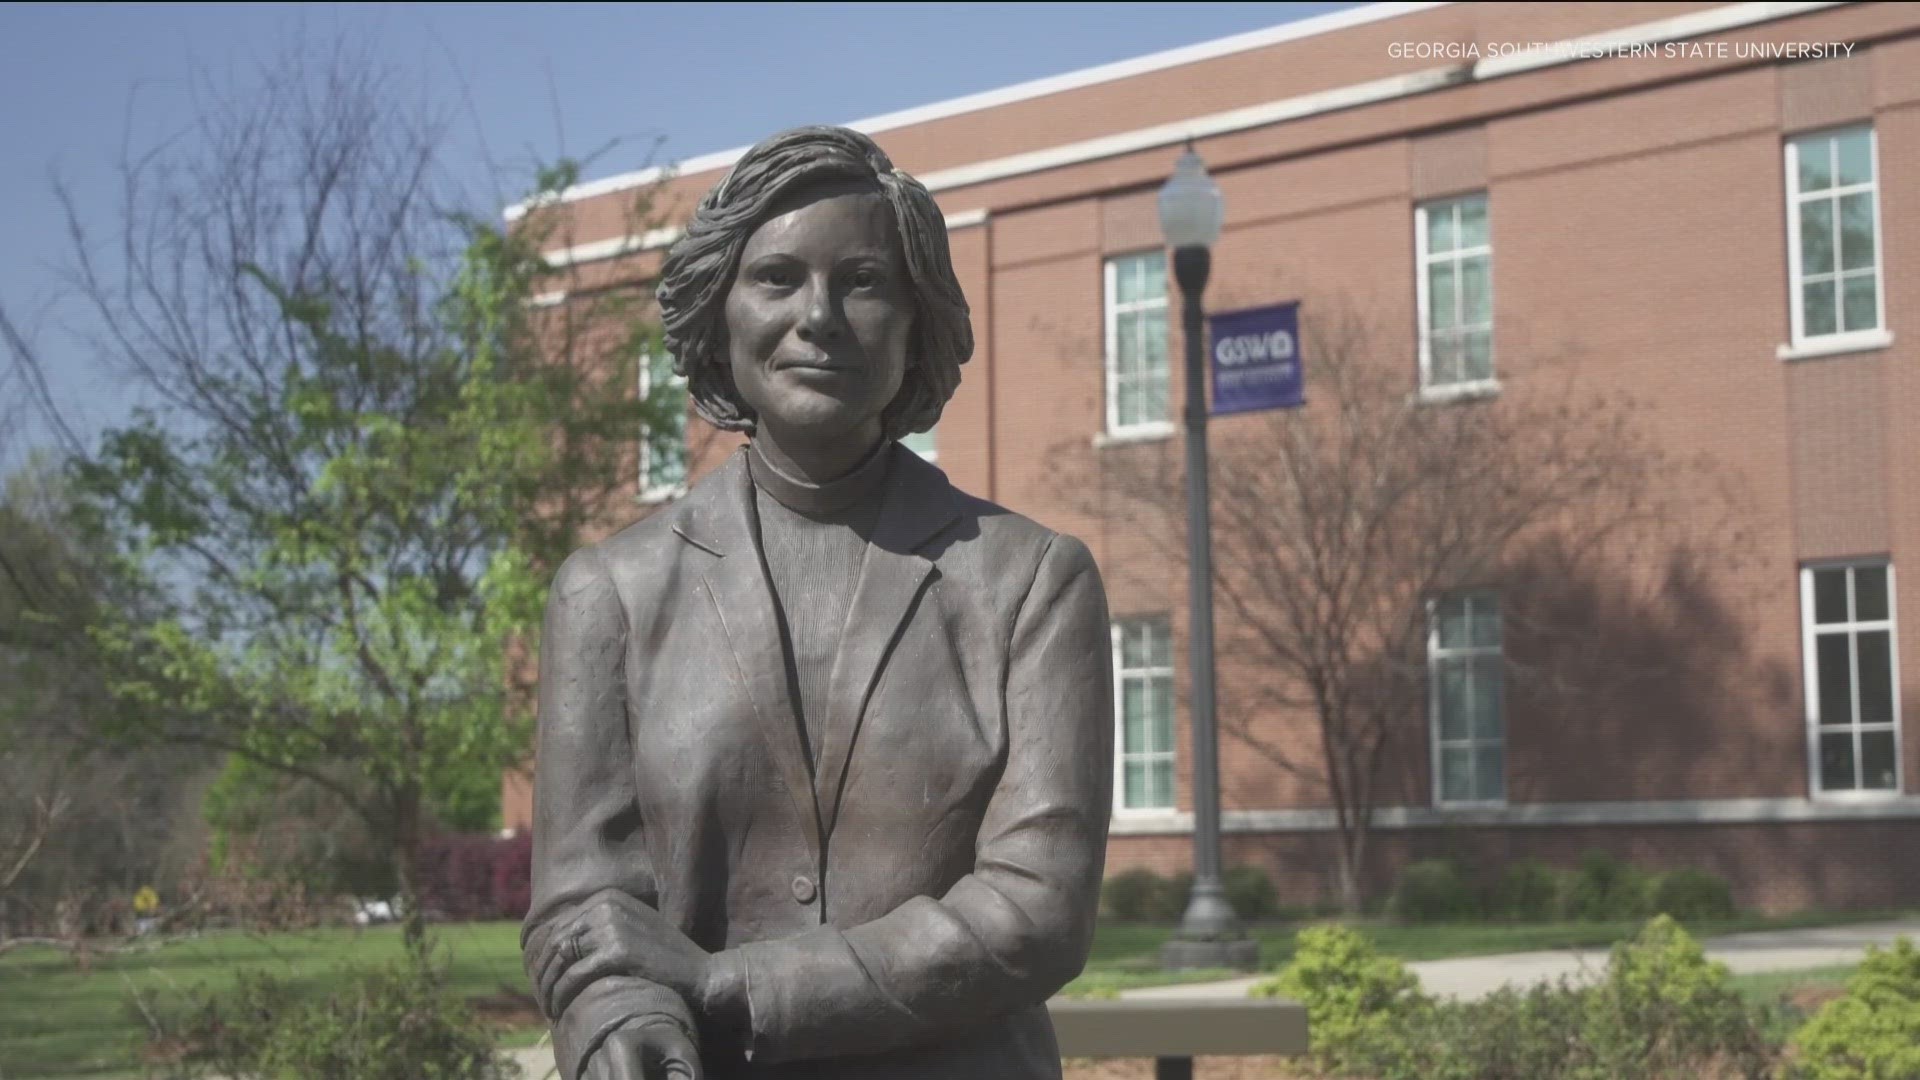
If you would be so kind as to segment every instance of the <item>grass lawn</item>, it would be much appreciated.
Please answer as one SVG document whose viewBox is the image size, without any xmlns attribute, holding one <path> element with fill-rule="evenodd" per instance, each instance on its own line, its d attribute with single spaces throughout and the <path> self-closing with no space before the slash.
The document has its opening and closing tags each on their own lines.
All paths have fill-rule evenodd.
<svg viewBox="0 0 1920 1080">
<path fill-rule="evenodd" d="M 323 986 L 341 963 L 390 961 L 402 953 L 396 927 L 273 934 L 214 933 L 139 952 L 95 956 L 89 971 L 79 971 L 64 951 L 35 947 L 0 955 L 0 1075 L 7 1078 L 96 1076 L 137 1071 L 145 1027 L 132 1003 L 135 996 L 162 1003 L 178 1000 L 183 989 L 231 987 L 236 970 L 253 967 L 315 987 Z M 1413 960 L 1561 948 L 1605 947 L 1637 930 L 1636 922 L 1518 926 L 1480 925 L 1417 927 L 1358 924 L 1383 952 Z M 518 924 L 503 922 L 436 926 L 434 937 L 449 963 L 453 989 L 464 997 L 510 999 L 526 991 L 518 950 Z M 1201 981 L 1233 975 L 1228 972 L 1197 972 L 1175 977 L 1158 970 L 1158 950 L 1171 932 L 1167 927 L 1104 923 L 1097 933 L 1088 970 L 1065 991 L 1080 995 L 1179 981 Z M 1749 918 L 1688 928 L 1702 937 L 1742 930 L 1842 923 L 1887 916 L 1814 914 L 1784 919 Z M 1297 925 L 1256 927 L 1264 970 L 1275 970 L 1291 958 Z M 542 1037 L 525 1014 L 502 1016 L 502 1043 L 528 1046 Z M 1756 981 L 1752 992 L 1775 1000 L 1793 984 Z"/>
</svg>

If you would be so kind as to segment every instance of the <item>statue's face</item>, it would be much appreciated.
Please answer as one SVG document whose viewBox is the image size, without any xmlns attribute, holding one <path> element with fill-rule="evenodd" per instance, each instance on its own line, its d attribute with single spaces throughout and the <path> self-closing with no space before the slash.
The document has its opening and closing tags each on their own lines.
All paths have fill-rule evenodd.
<svg viewBox="0 0 1920 1080">
<path fill-rule="evenodd" d="M 871 442 L 880 436 L 879 417 L 901 386 L 914 314 L 911 285 L 890 208 L 878 192 L 837 184 L 823 189 L 760 225 L 746 244 L 725 305 L 726 336 L 731 372 L 740 396 L 756 411 L 761 425 L 776 436 L 812 442 L 851 439 Z"/>
</svg>

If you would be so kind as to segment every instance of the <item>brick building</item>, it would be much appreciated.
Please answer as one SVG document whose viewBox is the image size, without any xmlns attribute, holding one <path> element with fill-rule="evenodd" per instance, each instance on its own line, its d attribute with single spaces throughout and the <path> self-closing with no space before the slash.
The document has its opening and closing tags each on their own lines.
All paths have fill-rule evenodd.
<svg viewBox="0 0 1920 1080">
<path fill-rule="evenodd" d="M 1698 865 L 1729 878 L 1741 903 L 1769 909 L 1920 902 L 1920 636 L 1900 631 L 1898 611 L 1920 611 L 1920 577 L 1897 565 L 1920 546 L 1920 345 L 1897 325 L 1920 309 L 1920 9 L 1898 4 L 1642 3 L 1555 5 L 1382 3 L 859 122 L 947 211 L 954 261 L 972 306 L 978 350 L 938 428 L 916 444 L 964 488 L 1086 539 L 1107 574 L 1115 624 L 1116 696 L 1133 701 L 1117 786 L 1109 865 L 1183 869 L 1190 852 L 1184 569 L 1142 546 L 1125 521 L 1080 512 L 1061 500 L 1050 468 L 1066 444 L 1095 461 L 1155 444 L 1177 455 L 1182 396 L 1176 311 L 1154 198 L 1189 137 L 1223 190 L 1227 210 L 1207 297 L 1216 310 L 1298 299 L 1304 311 L 1357 301 L 1381 316 L 1409 398 L 1438 409 L 1491 400 L 1525 382 L 1530 357 L 1571 347 L 1582 373 L 1641 397 L 1650 431 L 1675 455 L 1705 455 L 1739 479 L 1752 543 L 1748 557 L 1710 569 L 1708 588 L 1725 614 L 1711 642 L 1714 683 L 1585 717 L 1576 709 L 1536 715 L 1498 693 L 1498 633 L 1462 651 L 1434 636 L 1433 668 L 1495 673 L 1409 722 L 1405 772 L 1378 809 L 1367 875 L 1376 888 L 1409 859 L 1451 853 L 1488 865 L 1527 856 L 1564 864 L 1597 847 L 1659 867 Z M 1222 742 L 1226 862 L 1264 866 L 1290 901 L 1325 899 L 1332 889 L 1333 817 L 1324 791 L 1281 771 L 1230 733 Z M 569 242 L 549 254 L 589 289 L 642 275 L 674 235 L 671 225 L 739 154 L 734 151 L 690 159 L 660 193 L 668 225 L 635 234 L 621 213 L 649 173 L 585 183 L 562 202 Z M 686 456 L 670 434 L 645 455 L 642 504 L 656 506 L 734 445 L 694 433 Z M 1499 592 L 1435 599 L 1453 614 L 1500 612 Z M 1301 716 L 1259 718 L 1276 740 L 1308 738 Z M 508 779 L 505 823 L 526 823 L 526 784 Z M 1243 684 L 1222 673 L 1222 713 Z M 1314 340 L 1303 344 L 1312 410 Z M 1220 420 L 1216 439 L 1235 439 L 1237 419 Z"/>
</svg>

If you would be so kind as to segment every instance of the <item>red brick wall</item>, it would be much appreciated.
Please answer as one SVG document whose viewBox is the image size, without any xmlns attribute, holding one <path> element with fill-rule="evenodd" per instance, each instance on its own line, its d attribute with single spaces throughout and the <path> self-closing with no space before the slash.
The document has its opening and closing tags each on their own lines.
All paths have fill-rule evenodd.
<svg viewBox="0 0 1920 1080">
<path fill-rule="evenodd" d="M 1483 187 L 1491 195 L 1497 368 L 1510 396 L 1526 395 L 1536 360 L 1563 359 L 1593 385 L 1628 391 L 1645 404 L 1640 416 L 1675 460 L 1705 454 L 1731 480 L 1750 541 L 1741 560 L 1714 563 L 1704 595 L 1719 621 L 1711 643 L 1673 643 L 1713 654 L 1710 677 L 1622 705 L 1508 717 L 1511 798 L 1516 802 L 1805 797 L 1807 781 L 1797 570 L 1805 560 L 1838 555 L 1892 555 L 1901 610 L 1920 613 L 1920 568 L 1902 561 L 1920 546 L 1920 349 L 1908 323 L 1920 296 L 1920 12 L 1900 5 L 1847 5 L 1720 34 L 1729 42 L 1862 41 L 1853 59 L 1800 65 L 1728 60 L 1619 59 L 1570 64 L 1200 140 L 1228 205 L 1207 300 L 1216 311 L 1284 299 L 1365 307 L 1403 335 L 1396 344 L 1413 390 L 1413 201 Z M 987 222 L 952 234 L 955 264 L 973 307 L 977 352 L 938 431 L 939 462 L 959 485 L 1086 539 L 1103 567 L 1116 617 L 1165 612 L 1173 619 L 1178 691 L 1186 692 L 1185 573 L 1116 502 L 1086 512 L 1061 495 L 1062 476 L 1094 476 L 1121 456 L 1178 453 L 1180 441 L 1095 449 L 1104 420 L 1101 259 L 1158 243 L 1153 198 L 1177 151 L 1163 147 L 939 192 L 947 211 L 989 210 Z M 888 132 L 878 137 L 903 166 L 921 173 L 1434 66 L 1387 55 L 1389 41 L 1550 41 L 1715 6 L 1706 4 L 1458 5 Z M 1910 848 L 1914 822 L 1588 829 L 1391 830 L 1381 835 L 1374 872 L 1383 882 L 1399 862 L 1456 843 L 1571 862 L 1585 846 L 1608 845 L 1663 865 L 1694 862 L 1730 876 L 1744 901 L 1764 908 L 1916 897 L 1909 874 L 1875 855 Z M 1870 112 L 1878 140 L 1885 305 L 1896 342 L 1880 352 L 1783 363 L 1775 349 L 1789 337 L 1782 137 Z M 1226 737 L 1222 784 L 1230 808 L 1323 808 L 1325 796 Z M 1269 860 L 1286 889 L 1330 891 L 1331 834 L 1229 837 L 1228 856 Z M 1920 635 L 1907 630 L 1900 647 L 1906 790 L 1920 790 Z M 1116 838 L 1113 865 L 1182 865 L 1187 837 Z M 575 243 L 618 234 L 619 194 L 566 205 Z M 1256 721 L 1264 739 L 1310 752 L 1315 734 L 1305 717 L 1270 715 Z M 1392 802 L 1426 802 L 1425 749 L 1406 752 Z M 675 180 L 666 205 L 681 211 L 720 176 L 717 170 Z M 1233 708 L 1230 686 L 1259 672 L 1222 668 L 1222 714 Z M 1252 423 L 1227 420 L 1214 426 L 1218 440 L 1255 437 Z M 727 437 L 694 467 L 699 476 L 738 441 Z M 1176 715 L 1183 771 L 1189 744 L 1184 706 Z M 1168 311 L 1178 371 L 1178 296 Z M 525 793 L 509 782 L 509 823 Z"/>
</svg>

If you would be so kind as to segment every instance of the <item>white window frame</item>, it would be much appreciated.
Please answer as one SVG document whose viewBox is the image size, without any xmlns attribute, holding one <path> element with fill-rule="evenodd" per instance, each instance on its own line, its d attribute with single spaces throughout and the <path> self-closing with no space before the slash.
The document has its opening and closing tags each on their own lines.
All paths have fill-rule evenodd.
<svg viewBox="0 0 1920 1080">
<path fill-rule="evenodd" d="M 1427 601 L 1428 636 L 1427 643 L 1428 666 L 1430 758 L 1432 797 L 1435 806 L 1449 808 L 1478 807 L 1505 807 L 1508 787 L 1506 774 L 1501 777 L 1499 799 L 1450 799 L 1446 797 L 1443 772 L 1443 749 L 1463 748 L 1473 752 L 1483 746 L 1499 745 L 1504 774 L 1507 761 L 1508 731 L 1504 685 L 1501 696 L 1500 737 L 1497 741 L 1473 737 L 1470 720 L 1467 739 L 1443 740 L 1441 720 L 1442 697 L 1440 671 L 1445 662 L 1490 656 L 1504 659 L 1504 614 L 1499 593 L 1489 589 L 1470 589 Z M 1442 648 L 1440 641 L 1440 605 L 1442 600 L 1456 598 L 1470 600 L 1491 599 L 1501 620 L 1500 641 L 1492 646 L 1465 646 Z"/>
<path fill-rule="evenodd" d="M 1885 347 L 1888 343 L 1882 214 L 1878 196 L 1879 163 L 1877 133 L 1872 124 L 1850 124 L 1839 127 L 1795 134 L 1784 141 L 1789 286 L 1790 344 L 1783 354 L 1825 355 L 1836 352 Z M 1814 201 L 1829 201 L 1833 204 L 1835 269 L 1830 277 L 1843 277 L 1838 232 L 1840 225 L 1839 201 L 1843 196 L 1868 193 L 1873 211 L 1875 308 L 1877 322 L 1875 327 L 1810 336 L 1805 331 L 1800 205 Z M 1867 135 L 1870 178 L 1866 183 L 1832 187 L 1813 193 L 1800 192 L 1798 172 L 1800 142 L 1812 139 L 1834 139 L 1863 129 Z M 1836 299 L 1836 327 L 1844 324 L 1844 291 Z"/>
<path fill-rule="evenodd" d="M 1491 201 L 1488 191 L 1479 191 L 1418 203 L 1414 209 L 1414 233 L 1416 260 L 1416 300 L 1420 397 L 1425 400 L 1436 401 L 1498 393 L 1499 389 L 1497 356 L 1492 314 L 1494 306 L 1491 243 Z M 1483 379 L 1467 379 L 1437 384 L 1433 381 L 1432 364 L 1430 265 L 1444 261 L 1458 263 L 1484 255 L 1488 264 L 1489 320 L 1485 325 L 1488 337 L 1489 369 L 1493 374 Z M 1485 203 L 1488 226 L 1487 244 L 1466 248 L 1459 248 L 1437 255 L 1430 253 L 1428 246 L 1428 218 L 1431 211 L 1444 208 L 1450 211 L 1465 201 L 1478 198 Z M 1465 324 L 1456 323 L 1456 330 L 1467 328 Z M 1456 287 L 1456 298 L 1464 291 Z"/>
<path fill-rule="evenodd" d="M 681 481 L 671 484 L 657 485 L 650 482 L 653 469 L 651 433 L 643 431 L 639 443 L 639 500 L 644 503 L 664 502 L 684 495 L 687 489 L 684 476 Z M 638 391 L 641 401 L 646 401 L 652 391 L 652 366 L 660 359 L 659 354 L 647 353 L 642 355 L 639 366 Z M 668 381 L 670 387 L 685 388 L 687 381 L 684 376 L 674 374 Z M 681 439 L 684 447 L 686 425 L 683 411 L 679 424 Z M 683 475 L 686 464 L 683 448 Z"/>
<path fill-rule="evenodd" d="M 1896 571 L 1891 559 L 1859 559 L 1809 564 L 1801 567 L 1801 624 L 1803 644 L 1803 675 L 1810 793 L 1822 801 L 1870 801 L 1900 797 L 1905 789 L 1897 612 Z M 1862 733 L 1891 730 L 1894 736 L 1894 787 L 1890 789 L 1853 788 L 1828 791 L 1822 785 L 1819 742 L 1822 731 L 1819 696 L 1817 637 L 1844 634 L 1855 638 L 1860 632 L 1883 630 L 1888 633 L 1892 705 L 1892 719 L 1887 723 L 1861 724 L 1858 719 L 1860 692 L 1857 645 L 1850 652 L 1854 716 L 1847 727 L 1827 726 L 1826 732 L 1851 731 L 1855 738 L 1855 770 L 1857 779 L 1862 765 L 1859 737 Z M 1851 620 L 1841 623 L 1815 623 L 1815 572 L 1856 568 L 1885 568 L 1888 612 L 1885 620 Z M 1850 616 L 1856 600 L 1850 573 L 1847 594 Z"/>
<path fill-rule="evenodd" d="M 1143 616 L 1116 620 L 1110 626 L 1113 684 L 1114 745 L 1113 812 L 1115 817 L 1146 817 L 1163 816 L 1178 809 L 1177 717 L 1174 705 L 1174 669 L 1172 665 L 1172 621 L 1164 616 Z M 1173 766 L 1167 793 L 1168 801 L 1165 806 L 1131 807 L 1126 806 L 1125 767 L 1130 758 L 1126 750 L 1124 687 L 1128 679 L 1165 679 L 1169 751 L 1147 751 L 1131 754 L 1131 759 L 1151 764 L 1164 760 Z M 1157 626 L 1167 636 L 1169 664 L 1163 667 L 1152 666 L 1130 669 L 1123 667 L 1123 634 L 1126 627 L 1141 625 Z"/>
<path fill-rule="evenodd" d="M 1121 316 L 1169 310 L 1167 291 L 1164 287 L 1159 298 L 1130 301 L 1123 305 L 1118 301 L 1118 267 L 1128 261 L 1154 258 L 1167 259 L 1163 248 L 1107 257 L 1103 262 L 1105 382 L 1105 431 L 1108 437 L 1136 438 L 1166 435 L 1173 432 L 1171 389 L 1173 364 L 1170 345 L 1165 349 L 1168 411 L 1166 417 L 1122 425 L 1119 418 L 1118 368 L 1119 328 Z"/>
</svg>

